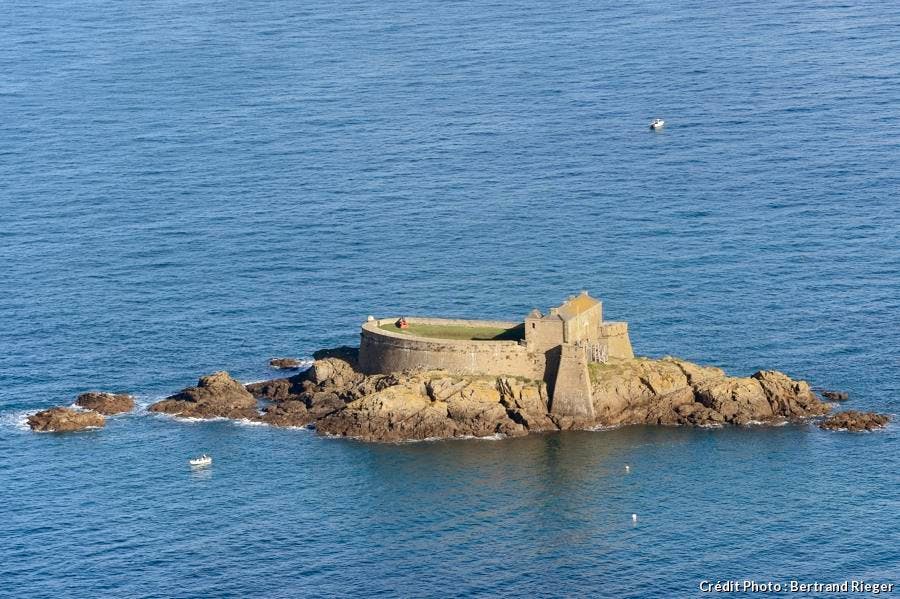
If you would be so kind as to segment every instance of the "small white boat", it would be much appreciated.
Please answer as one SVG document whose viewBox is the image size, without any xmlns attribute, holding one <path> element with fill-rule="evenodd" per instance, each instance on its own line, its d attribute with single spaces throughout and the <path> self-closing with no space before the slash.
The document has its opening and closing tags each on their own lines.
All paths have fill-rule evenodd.
<svg viewBox="0 0 900 599">
<path fill-rule="evenodd" d="M 650 129 L 655 130 L 657 130 L 663 128 L 665 124 L 665 120 L 658 118 L 651 120 L 650 127 Z"/>
<path fill-rule="evenodd" d="M 200 456 L 189 460 L 189 464 L 192 466 L 207 466 L 212 464 L 212 458 L 206 454 Z"/>
</svg>

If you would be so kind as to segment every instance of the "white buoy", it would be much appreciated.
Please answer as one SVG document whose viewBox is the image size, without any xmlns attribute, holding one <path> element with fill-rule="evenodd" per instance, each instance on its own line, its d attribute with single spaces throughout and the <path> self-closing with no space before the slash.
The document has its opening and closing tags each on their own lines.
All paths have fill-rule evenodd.
<svg viewBox="0 0 900 599">
<path fill-rule="evenodd" d="M 629 465 L 625 465 L 625 469 L 626 473 L 629 473 L 630 471 L 630 467 Z"/>
<path fill-rule="evenodd" d="M 375 320 L 374 316 L 370 315 L 367 318 L 367 322 L 371 322 Z"/>
<path fill-rule="evenodd" d="M 638 519 L 637 514 L 635 514 L 633 513 L 631 517 L 632 518 L 632 522 L 636 523 Z"/>
</svg>

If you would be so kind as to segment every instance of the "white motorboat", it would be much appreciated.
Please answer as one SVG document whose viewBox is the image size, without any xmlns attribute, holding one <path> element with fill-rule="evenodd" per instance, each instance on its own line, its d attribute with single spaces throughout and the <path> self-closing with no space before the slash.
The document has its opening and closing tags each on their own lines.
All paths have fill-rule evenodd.
<svg viewBox="0 0 900 599">
<path fill-rule="evenodd" d="M 655 130 L 657 130 L 663 128 L 665 124 L 665 120 L 658 118 L 651 120 L 650 127 L 650 129 Z"/>
<path fill-rule="evenodd" d="M 205 454 L 200 456 L 189 460 L 189 464 L 192 466 L 208 466 L 212 464 L 212 457 Z"/>
</svg>

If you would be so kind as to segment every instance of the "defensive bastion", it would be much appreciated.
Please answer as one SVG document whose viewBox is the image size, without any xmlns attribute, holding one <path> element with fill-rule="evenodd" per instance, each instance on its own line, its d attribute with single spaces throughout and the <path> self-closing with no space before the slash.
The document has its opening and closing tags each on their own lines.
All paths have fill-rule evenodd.
<svg viewBox="0 0 900 599">
<path fill-rule="evenodd" d="M 400 318 L 371 319 L 361 326 L 360 367 L 367 374 L 432 370 L 444 370 L 452 374 L 469 375 L 513 376 L 545 381 L 549 392 L 551 413 L 576 418 L 594 418 L 588 362 L 605 362 L 612 358 L 634 358 L 626 322 L 603 322 L 601 302 L 583 291 L 580 295 L 571 297 L 559 307 L 551 308 L 546 315 L 535 309 L 521 322 L 410 317 L 405 319 L 410 328 L 404 330 L 395 325 Z"/>
</svg>

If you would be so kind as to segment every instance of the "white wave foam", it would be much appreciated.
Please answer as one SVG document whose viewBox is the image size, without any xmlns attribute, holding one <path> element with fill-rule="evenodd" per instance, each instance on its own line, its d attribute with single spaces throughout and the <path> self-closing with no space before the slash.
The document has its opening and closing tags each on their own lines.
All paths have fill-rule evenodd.
<svg viewBox="0 0 900 599">
<path fill-rule="evenodd" d="M 268 371 L 276 373 L 279 375 L 274 377 L 268 376 L 264 378 L 248 380 L 240 380 L 241 384 L 246 385 L 262 383 L 270 381 L 274 379 L 288 378 L 306 371 L 314 364 L 315 360 L 311 359 L 302 359 L 298 361 L 299 365 L 295 368 L 277 368 L 269 366 Z"/>
<path fill-rule="evenodd" d="M 129 415 L 134 413 L 138 411 L 144 411 L 135 402 L 135 408 L 131 410 L 125 412 L 121 412 L 113 414 L 103 414 L 104 419 L 108 419 L 120 417 Z M 65 407 L 74 411 L 83 412 L 87 412 L 92 410 L 73 403 Z M 149 406 L 149 402 L 147 405 Z"/>
<path fill-rule="evenodd" d="M 786 420 L 772 421 L 750 420 L 743 425 L 744 426 L 749 427 L 753 426 L 772 427 L 781 427 L 790 424 L 790 422 Z"/>
<path fill-rule="evenodd" d="M 586 430 L 593 431 L 602 431 L 615 430 L 623 427 L 625 425 L 597 425 Z"/>
<path fill-rule="evenodd" d="M 63 433 L 67 435 L 74 434 L 87 431 L 102 430 L 103 427 L 97 426 L 87 426 L 80 429 L 75 430 L 71 431 L 64 431 Z M 39 434 L 53 434 L 61 431 L 49 430 L 35 430 L 34 433 Z"/>
<path fill-rule="evenodd" d="M 433 442 L 444 441 L 467 441 L 471 440 L 492 441 L 499 441 L 508 437 L 500 432 L 485 436 L 465 435 L 450 437 L 429 437 L 421 439 L 409 439 L 393 442 L 399 444 Z M 335 435 L 328 435 L 326 432 L 326 436 L 341 438 L 346 438 Z M 346 437 L 350 438 L 358 439 L 358 437 Z"/>
<path fill-rule="evenodd" d="M 315 361 L 314 359 L 308 358 L 306 359 L 297 359 L 298 366 L 291 368 L 280 368 L 269 366 L 271 370 L 287 372 L 296 371 L 302 371 L 308 369 Z"/>
<path fill-rule="evenodd" d="M 27 423 L 27 418 L 34 410 L 14 410 L 16 411 L 0 412 L 0 427 L 11 428 L 22 431 L 30 431 L 30 428 Z"/>
<path fill-rule="evenodd" d="M 309 424 L 300 426 L 291 426 L 277 427 L 281 429 L 292 430 L 315 431 L 316 429 L 314 422 Z"/>
<path fill-rule="evenodd" d="M 16 410 L 0 413 L 0 428 L 10 428 L 22 432 L 32 432 L 27 420 L 28 416 L 39 410 Z M 86 431 L 99 430 L 103 428 L 99 426 L 88 426 L 81 430 Z M 53 433 L 57 431 L 32 431 L 35 433 Z"/>
<path fill-rule="evenodd" d="M 147 411 L 150 405 L 159 401 L 163 400 L 166 396 L 133 395 L 135 406 L 133 412 L 141 413 Z"/>
<path fill-rule="evenodd" d="M 268 422 L 246 419 L 248 418 L 234 419 L 220 416 L 205 418 L 185 416 L 160 412 L 149 412 L 150 415 L 157 416 L 180 423 L 190 425 L 214 422 L 229 422 L 238 426 L 251 427 L 266 427 L 271 426 Z M 283 427 L 286 428 L 306 428 L 304 427 Z"/>
<path fill-rule="evenodd" d="M 195 424 L 222 421 L 230 421 L 230 419 L 223 417 L 201 418 L 183 416 L 161 412 L 150 412 L 151 415 L 171 420 L 179 423 L 188 424 Z"/>
<path fill-rule="evenodd" d="M 484 436 L 464 436 L 459 439 L 469 439 L 489 441 L 497 441 L 505 439 L 507 436 L 501 433 L 495 433 L 495 434 Z"/>
</svg>

